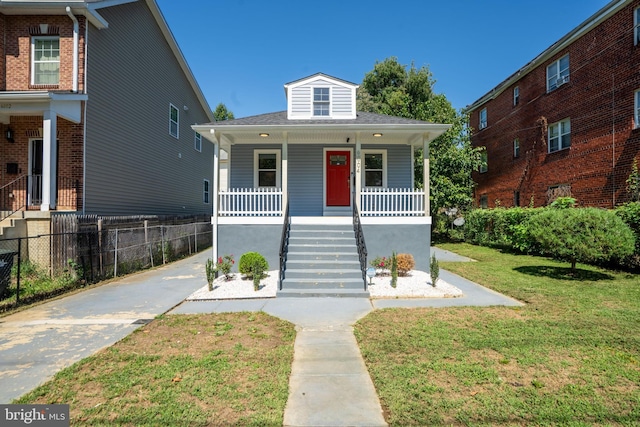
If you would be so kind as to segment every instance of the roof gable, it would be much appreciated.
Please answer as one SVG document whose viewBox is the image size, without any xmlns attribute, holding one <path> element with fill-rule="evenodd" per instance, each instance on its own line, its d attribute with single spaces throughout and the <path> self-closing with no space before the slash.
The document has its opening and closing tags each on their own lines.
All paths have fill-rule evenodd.
<svg viewBox="0 0 640 427">
<path fill-rule="evenodd" d="M 353 120 L 356 116 L 356 90 L 359 85 L 321 73 L 316 74 L 291 82 L 284 85 L 287 102 L 287 117 L 291 120 L 308 120 L 312 119 L 325 120 Z"/>
</svg>

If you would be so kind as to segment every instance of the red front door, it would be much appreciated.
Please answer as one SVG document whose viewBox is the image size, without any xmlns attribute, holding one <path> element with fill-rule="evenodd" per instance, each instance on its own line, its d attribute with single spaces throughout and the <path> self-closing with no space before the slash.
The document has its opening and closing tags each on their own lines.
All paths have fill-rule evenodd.
<svg viewBox="0 0 640 427">
<path fill-rule="evenodd" d="M 350 151 L 326 151 L 326 180 L 326 200 L 327 206 L 350 206 L 350 200 L 351 188 L 350 184 L 351 178 L 350 155 Z"/>
</svg>

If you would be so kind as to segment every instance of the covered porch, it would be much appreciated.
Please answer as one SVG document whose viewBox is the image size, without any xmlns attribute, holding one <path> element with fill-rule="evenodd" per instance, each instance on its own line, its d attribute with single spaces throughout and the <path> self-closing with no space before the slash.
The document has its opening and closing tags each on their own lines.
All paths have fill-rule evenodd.
<svg viewBox="0 0 640 427">
<path fill-rule="evenodd" d="M 7 163 L 1 165 L 5 173 L 0 184 L 0 208 L 3 218 L 16 211 L 27 210 L 49 211 L 54 210 L 81 210 L 82 200 L 82 175 L 83 167 L 81 154 L 83 149 L 74 148 L 71 144 L 85 141 L 82 131 L 83 107 L 88 95 L 71 93 L 61 93 L 45 91 L 0 92 L 0 123 L 2 123 L 3 137 L 7 142 L 2 149 L 2 158 Z"/>
</svg>

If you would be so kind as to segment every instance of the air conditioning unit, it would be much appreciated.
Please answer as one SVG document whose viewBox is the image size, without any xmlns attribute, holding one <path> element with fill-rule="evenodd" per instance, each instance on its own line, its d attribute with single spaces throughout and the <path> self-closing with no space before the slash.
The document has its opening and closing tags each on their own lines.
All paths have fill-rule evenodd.
<svg viewBox="0 0 640 427">
<path fill-rule="evenodd" d="M 556 81 L 556 87 L 558 87 L 568 82 L 569 82 L 569 76 L 565 76 L 558 78 Z"/>
</svg>

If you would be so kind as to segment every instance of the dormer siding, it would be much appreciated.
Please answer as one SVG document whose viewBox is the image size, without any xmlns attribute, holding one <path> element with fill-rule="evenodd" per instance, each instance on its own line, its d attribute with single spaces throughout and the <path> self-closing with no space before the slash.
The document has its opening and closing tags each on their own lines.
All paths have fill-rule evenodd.
<svg viewBox="0 0 640 427">
<path fill-rule="evenodd" d="M 286 87 L 288 102 L 288 119 L 354 119 L 356 116 L 356 90 L 358 86 L 353 84 L 317 75 L 285 86 Z M 328 89 L 328 103 L 326 100 L 322 103 L 328 104 L 328 114 L 324 115 L 314 114 L 314 93 L 316 89 Z"/>
</svg>

